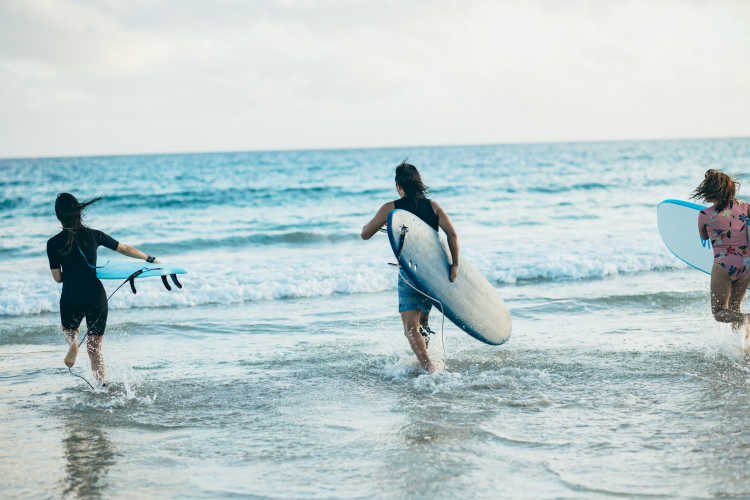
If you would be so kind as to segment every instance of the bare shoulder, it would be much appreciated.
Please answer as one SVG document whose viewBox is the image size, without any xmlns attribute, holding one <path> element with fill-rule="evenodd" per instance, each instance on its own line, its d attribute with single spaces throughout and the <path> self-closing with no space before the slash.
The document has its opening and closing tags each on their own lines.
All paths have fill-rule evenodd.
<svg viewBox="0 0 750 500">
<path fill-rule="evenodd" d="M 445 213 L 443 209 L 439 203 L 434 200 L 430 200 L 430 203 L 433 210 L 436 214 Z"/>
<path fill-rule="evenodd" d="M 385 203 L 381 206 L 380 211 L 385 211 L 389 212 L 395 209 L 395 203 L 392 201 L 390 201 Z"/>
</svg>

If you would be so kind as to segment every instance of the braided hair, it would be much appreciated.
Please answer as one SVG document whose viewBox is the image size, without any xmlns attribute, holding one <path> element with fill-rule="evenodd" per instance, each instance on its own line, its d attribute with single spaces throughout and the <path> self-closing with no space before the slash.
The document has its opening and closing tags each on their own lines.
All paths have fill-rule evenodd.
<svg viewBox="0 0 750 500">
<path fill-rule="evenodd" d="M 59 193 L 56 199 L 55 206 L 55 212 L 58 219 L 61 223 L 66 235 L 66 242 L 63 250 L 63 254 L 69 254 L 77 235 L 86 228 L 82 222 L 82 212 L 84 208 L 101 199 L 101 197 L 97 197 L 88 201 L 83 203 L 79 203 L 75 196 L 69 193 Z"/>
</svg>

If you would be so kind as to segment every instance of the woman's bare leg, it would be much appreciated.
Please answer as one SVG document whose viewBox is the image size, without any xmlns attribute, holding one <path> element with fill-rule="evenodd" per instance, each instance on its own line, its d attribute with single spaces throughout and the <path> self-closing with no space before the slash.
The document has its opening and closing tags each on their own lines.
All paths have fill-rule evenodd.
<svg viewBox="0 0 750 500">
<path fill-rule="evenodd" d="M 742 301 L 746 293 L 747 288 L 750 283 L 750 275 L 740 280 L 738 280 L 732 283 L 730 300 L 729 301 L 729 309 L 742 314 L 741 305 Z M 746 340 L 750 339 L 750 322 L 746 321 L 744 322 L 745 330 L 745 338 Z M 748 316 L 743 314 L 744 318 Z"/>
<path fill-rule="evenodd" d="M 91 364 L 91 368 L 98 382 L 102 384 L 106 384 L 106 369 L 102 352 L 102 344 L 103 336 L 99 335 L 89 335 L 87 342 L 87 349 Z"/>
<path fill-rule="evenodd" d="M 429 349 L 429 343 L 430 339 L 429 334 L 430 336 L 431 331 L 429 327 L 429 313 L 424 313 L 426 312 L 421 311 L 420 320 L 420 333 L 425 341 L 426 348 Z"/>
<path fill-rule="evenodd" d="M 69 349 L 64 359 L 64 362 L 67 367 L 70 368 L 75 365 L 78 353 L 78 345 L 77 338 L 79 331 L 79 329 L 72 330 L 63 328 L 63 334 L 66 341 L 69 345 Z"/>
<path fill-rule="evenodd" d="M 727 271 L 718 264 L 714 263 L 711 275 L 711 302 L 712 312 L 717 322 L 732 323 L 733 328 L 739 328 L 745 322 L 745 315 L 738 311 L 739 305 L 734 309 L 730 308 L 730 299 L 732 298 L 734 285 Z M 739 303 L 744 295 L 744 291 L 739 299 Z M 745 290 L 747 287 L 747 282 L 745 282 Z M 736 292 L 739 293 L 739 285 Z"/>
<path fill-rule="evenodd" d="M 428 327 L 429 319 L 429 313 L 425 313 L 420 311 L 421 312 L 420 319 L 420 325 L 424 327 Z"/>
<path fill-rule="evenodd" d="M 404 333 L 407 338 L 412 349 L 423 368 L 430 373 L 434 372 L 435 368 L 428 355 L 425 341 L 419 331 L 420 322 L 422 317 L 422 311 L 417 310 L 401 311 L 401 315 L 404 328 Z"/>
</svg>

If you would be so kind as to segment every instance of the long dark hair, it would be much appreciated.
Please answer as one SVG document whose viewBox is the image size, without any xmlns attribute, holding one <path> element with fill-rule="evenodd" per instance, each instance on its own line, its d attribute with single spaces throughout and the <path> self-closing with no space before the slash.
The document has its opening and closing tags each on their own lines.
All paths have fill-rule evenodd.
<svg viewBox="0 0 750 500">
<path fill-rule="evenodd" d="M 84 208 L 101 199 L 101 197 L 97 197 L 83 203 L 78 202 L 75 196 L 69 193 L 59 193 L 56 199 L 55 206 L 55 212 L 58 219 L 61 223 L 66 235 L 66 243 L 62 254 L 68 254 L 71 250 L 76 237 L 85 227 L 82 222 L 82 212 Z"/>
<path fill-rule="evenodd" d="M 404 192 L 406 197 L 416 205 L 418 198 L 424 198 L 428 190 L 427 186 L 425 186 L 417 169 L 414 165 L 407 163 L 404 161 L 396 167 L 395 176 L 395 182 Z"/>
<path fill-rule="evenodd" d="M 739 183 L 728 175 L 716 169 L 710 169 L 705 172 L 703 180 L 693 193 L 691 197 L 695 199 L 701 199 L 708 202 L 714 202 L 716 206 L 717 211 L 723 210 L 729 203 L 735 199 L 736 190 Z"/>
</svg>

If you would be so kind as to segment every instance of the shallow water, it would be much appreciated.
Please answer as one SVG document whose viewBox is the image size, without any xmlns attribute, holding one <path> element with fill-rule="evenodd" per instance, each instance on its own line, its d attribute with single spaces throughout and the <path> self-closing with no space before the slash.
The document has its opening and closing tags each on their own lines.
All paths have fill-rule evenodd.
<svg viewBox="0 0 750 500">
<path fill-rule="evenodd" d="M 0 363 L 0 486 L 8 497 L 199 497 L 346 498 L 377 497 L 486 498 L 741 497 L 750 495 L 750 435 L 744 430 L 750 405 L 750 362 L 743 356 L 740 336 L 713 322 L 708 311 L 708 277 L 686 267 L 667 253 L 655 232 L 655 204 L 667 197 L 686 198 L 706 167 L 720 167 L 740 176 L 750 172 L 750 140 L 716 140 L 156 156 L 0 161 Z M 406 156 L 421 168 L 434 196 L 453 217 L 465 252 L 498 288 L 513 313 L 514 335 L 503 347 L 486 347 L 446 323 L 444 354 L 437 338 L 430 349 L 446 366 L 438 375 L 421 375 L 401 331 L 386 238 L 357 241 L 359 228 L 384 200 L 393 199 L 392 166 Z M 158 281 L 141 281 L 137 296 L 124 289 L 113 297 L 105 342 L 110 388 L 93 392 L 66 371 L 56 303 L 58 290 L 47 271 L 43 242 L 57 230 L 51 211 L 56 191 L 73 189 L 83 197 L 104 194 L 106 199 L 90 209 L 88 224 L 189 270 L 183 291 L 166 292 Z M 91 378 L 82 356 L 76 372 Z M 431 326 L 440 331 L 440 315 L 434 313 Z M 99 259 L 117 258 L 102 248 Z"/>
</svg>

